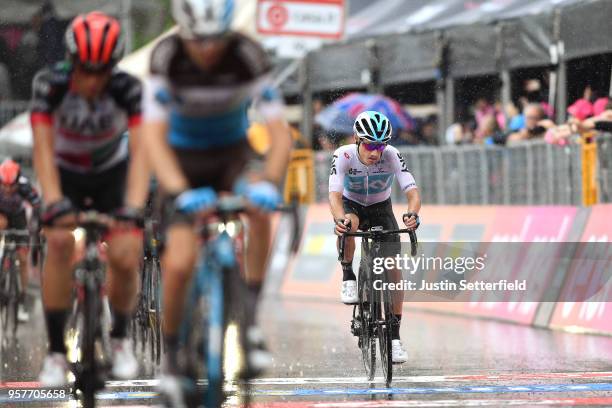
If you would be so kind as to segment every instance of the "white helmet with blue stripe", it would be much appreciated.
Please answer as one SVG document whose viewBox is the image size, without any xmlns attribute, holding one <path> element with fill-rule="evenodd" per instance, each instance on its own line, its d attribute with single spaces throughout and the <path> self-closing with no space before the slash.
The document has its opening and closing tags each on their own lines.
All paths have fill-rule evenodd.
<svg viewBox="0 0 612 408">
<path fill-rule="evenodd" d="M 354 123 L 353 129 L 356 136 L 360 139 L 364 139 L 369 142 L 376 143 L 388 143 L 392 135 L 392 127 L 388 118 L 382 113 L 375 111 L 364 111 L 358 115 Z"/>
<path fill-rule="evenodd" d="M 223 34 L 230 30 L 230 26 L 232 21 L 234 6 L 234 0 L 172 0 L 172 14 L 175 21 L 179 27 L 179 35 L 185 39 L 194 39 L 218 36 Z"/>
</svg>

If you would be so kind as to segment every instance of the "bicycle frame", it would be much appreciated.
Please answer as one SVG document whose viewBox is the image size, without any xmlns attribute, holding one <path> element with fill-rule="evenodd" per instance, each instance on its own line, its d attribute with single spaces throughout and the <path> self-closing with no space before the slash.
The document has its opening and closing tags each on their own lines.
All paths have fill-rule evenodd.
<svg viewBox="0 0 612 408">
<path fill-rule="evenodd" d="M 383 236 L 405 233 L 410 235 L 412 256 L 416 255 L 418 242 L 414 231 L 406 229 L 384 231 L 381 227 L 372 227 L 369 231 L 361 232 L 347 232 L 340 237 L 339 248 L 339 260 L 344 261 L 345 238 L 349 236 L 357 236 L 362 237 L 362 256 L 359 269 L 358 290 L 359 302 L 354 308 L 351 329 L 354 335 L 359 335 L 359 344 L 364 362 L 364 367 L 369 380 L 373 380 L 375 372 L 376 348 L 373 338 L 378 337 L 383 373 L 388 388 L 392 380 L 391 327 L 396 320 L 393 310 L 393 303 L 388 289 L 381 291 L 374 291 L 372 287 L 372 271 L 373 257 L 380 253 Z M 388 281 L 387 271 L 383 270 L 381 277 L 384 281 Z M 359 310 L 359 319 L 357 319 L 357 310 Z"/>
<path fill-rule="evenodd" d="M 82 391 L 83 407 L 95 407 L 95 391 L 104 388 L 105 373 L 110 367 L 110 310 L 105 290 L 106 271 L 104 262 L 99 257 L 99 245 L 106 228 L 96 220 L 97 213 L 85 213 L 86 221 L 79 225 L 85 230 L 86 243 L 84 256 L 75 269 L 74 274 L 74 281 L 76 296 L 74 300 L 69 327 L 77 329 L 73 335 L 80 336 L 81 354 L 76 356 L 71 356 L 72 368 L 76 378 L 75 389 Z M 99 357 L 100 351 L 95 347 L 98 340 L 100 341 L 102 360 L 100 365 Z M 79 327 L 83 332 L 78 332 Z"/>
<path fill-rule="evenodd" d="M 247 301 L 251 296 L 240 273 L 241 269 L 244 231 L 244 226 L 241 221 L 240 214 L 246 211 L 248 203 L 242 196 L 227 196 L 219 199 L 215 211 L 217 220 L 207 223 L 201 231 L 202 249 L 180 329 L 180 339 L 183 346 L 190 347 L 204 360 L 208 385 L 204 398 L 205 407 L 217 407 L 222 404 L 224 397 L 223 389 L 224 379 L 223 365 L 225 332 L 230 318 L 236 321 L 240 343 L 243 348 L 246 344 L 246 328 L 250 323 L 253 309 L 249 306 L 256 300 Z M 289 212 L 293 217 L 293 250 L 297 249 L 300 234 L 298 209 L 294 206 L 277 208 L 277 211 Z M 204 337 L 201 345 L 194 337 L 198 335 L 198 325 L 202 325 L 201 333 Z M 191 368 L 191 377 L 197 374 L 198 368 L 187 367 L 187 372 Z M 249 406 L 249 393 L 246 392 L 244 405 Z M 203 318 L 192 317 L 201 311 Z M 243 352 L 242 361 L 246 367 L 246 357 Z M 193 364 L 198 359 L 192 358 L 189 362 Z M 248 377 L 248 371 L 240 372 Z"/>
<path fill-rule="evenodd" d="M 204 402 L 207 407 L 219 407 L 223 401 L 223 387 L 224 377 L 223 368 L 224 350 L 223 350 L 229 303 L 227 288 L 227 282 L 231 274 L 239 275 L 239 260 L 236 254 L 236 240 L 241 238 L 243 231 L 243 226 L 239 218 L 228 218 L 206 225 L 202 233 L 203 243 L 199 263 L 196 270 L 181 331 L 181 336 L 184 344 L 190 343 L 189 338 L 193 331 L 193 327 L 189 327 L 195 305 L 203 305 L 202 322 L 204 340 L 201 345 L 200 352 L 204 359 L 206 370 L 207 390 L 204 395 Z"/>
</svg>

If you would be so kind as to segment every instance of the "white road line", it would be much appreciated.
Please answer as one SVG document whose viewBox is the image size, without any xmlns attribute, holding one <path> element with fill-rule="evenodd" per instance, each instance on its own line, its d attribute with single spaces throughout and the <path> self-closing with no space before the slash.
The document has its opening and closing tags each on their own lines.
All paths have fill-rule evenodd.
<svg viewBox="0 0 612 408">
<path fill-rule="evenodd" d="M 466 375 L 432 376 L 399 376 L 393 378 L 393 384 L 414 383 L 471 382 L 469 383 L 488 382 L 519 381 L 578 379 L 591 379 L 596 378 L 601 379 L 612 378 L 612 372 L 570 372 L 566 373 L 543 373 L 513 374 L 513 373 L 489 375 L 484 374 Z M 376 377 L 373 382 L 368 380 L 364 377 L 291 377 L 289 378 L 263 378 L 252 380 L 251 384 L 256 386 L 263 385 L 296 385 L 319 384 L 376 384 L 384 383 L 383 377 Z M 117 387 L 129 387 L 133 388 L 144 387 L 156 387 L 160 381 L 153 379 L 148 379 L 146 380 L 118 381 L 108 381 L 105 386 L 112 388 Z M 517 385 L 517 390 L 519 390 L 520 385 Z"/>
</svg>

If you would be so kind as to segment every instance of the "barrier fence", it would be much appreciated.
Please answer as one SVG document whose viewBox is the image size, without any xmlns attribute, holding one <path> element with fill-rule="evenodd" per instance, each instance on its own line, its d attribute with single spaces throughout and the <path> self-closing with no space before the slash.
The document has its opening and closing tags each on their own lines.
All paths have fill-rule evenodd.
<svg viewBox="0 0 612 408">
<path fill-rule="evenodd" d="M 553 204 L 558 205 L 584 205 L 583 188 L 583 143 L 574 143 L 561 147 L 539 140 L 513 146 L 486 146 L 398 147 L 419 186 L 423 202 L 428 204 L 449 205 L 474 204 L 537 205 Z M 598 164 L 594 169 L 599 198 L 599 202 L 612 202 L 612 134 L 600 134 L 596 139 Z M 315 157 L 316 191 L 317 202 L 327 201 L 328 191 L 328 176 L 332 154 L 328 152 L 318 152 Z M 405 202 L 405 197 L 394 184 L 392 199 L 397 203 Z"/>
</svg>

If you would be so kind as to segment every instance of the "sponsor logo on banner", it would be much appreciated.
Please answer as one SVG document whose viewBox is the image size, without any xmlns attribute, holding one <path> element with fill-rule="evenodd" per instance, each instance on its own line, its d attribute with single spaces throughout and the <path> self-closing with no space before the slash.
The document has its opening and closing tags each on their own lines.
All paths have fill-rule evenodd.
<svg viewBox="0 0 612 408">
<path fill-rule="evenodd" d="M 342 37 L 344 30 L 344 0 L 259 0 L 257 6 L 257 29 L 259 33 L 270 35 L 283 35 L 338 39 Z"/>
</svg>

